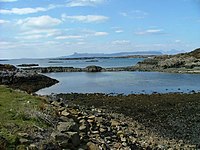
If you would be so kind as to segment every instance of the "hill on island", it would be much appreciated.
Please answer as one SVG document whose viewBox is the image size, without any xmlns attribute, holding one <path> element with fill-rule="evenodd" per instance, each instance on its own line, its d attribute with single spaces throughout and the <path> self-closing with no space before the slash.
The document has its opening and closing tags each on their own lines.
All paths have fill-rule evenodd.
<svg viewBox="0 0 200 150">
<path fill-rule="evenodd" d="M 108 54 L 102 53 L 77 53 L 75 52 L 74 54 L 67 56 L 62 56 L 65 58 L 75 58 L 90 57 L 121 57 L 125 56 L 138 55 L 162 55 L 162 53 L 158 51 L 142 51 L 140 52 L 126 52 L 112 53 Z"/>
</svg>

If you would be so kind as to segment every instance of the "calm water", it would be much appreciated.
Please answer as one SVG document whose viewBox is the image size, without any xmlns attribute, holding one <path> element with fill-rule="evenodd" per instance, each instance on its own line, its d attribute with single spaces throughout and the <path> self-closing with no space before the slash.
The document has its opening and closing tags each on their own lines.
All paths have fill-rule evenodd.
<svg viewBox="0 0 200 150">
<path fill-rule="evenodd" d="M 90 65 L 97 65 L 103 67 L 119 67 L 132 66 L 136 64 L 136 63 L 145 59 L 141 58 L 112 58 L 106 59 L 101 58 L 103 59 L 94 59 L 76 60 L 59 60 L 41 59 L 12 59 L 8 61 L 0 61 L 1 64 L 10 64 L 14 65 L 27 64 L 39 64 L 39 67 L 59 66 L 68 67 L 73 67 L 82 68 L 86 67 Z M 87 62 L 90 61 L 93 60 L 98 61 L 96 62 Z"/>
<path fill-rule="evenodd" d="M 69 93 L 73 92 L 80 93 L 122 93 L 126 94 L 137 93 L 147 93 L 149 94 L 153 92 L 165 93 L 172 92 L 190 92 L 191 90 L 200 91 L 200 75 L 190 74 L 171 74 L 167 73 L 149 72 L 101 72 L 99 73 L 74 72 L 70 73 L 53 73 L 45 74 L 60 81 L 59 83 L 51 87 L 43 89 L 37 92 L 39 94 L 63 93 Z"/>
</svg>

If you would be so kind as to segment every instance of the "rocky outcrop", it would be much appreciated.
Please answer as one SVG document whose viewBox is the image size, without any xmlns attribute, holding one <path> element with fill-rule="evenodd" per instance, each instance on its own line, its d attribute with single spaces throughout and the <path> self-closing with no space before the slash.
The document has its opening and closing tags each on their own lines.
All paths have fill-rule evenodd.
<svg viewBox="0 0 200 150">
<path fill-rule="evenodd" d="M 13 71 L 17 69 L 15 66 L 8 64 L 0 64 L 0 71 L 8 71 L 6 70 L 10 71 Z"/>
<path fill-rule="evenodd" d="M 4 84 L 10 86 L 10 87 L 19 89 L 29 92 L 27 93 L 35 92 L 40 89 L 42 88 L 51 86 L 58 82 L 57 80 L 53 79 L 50 78 L 44 75 L 39 74 L 34 72 L 29 72 L 22 70 L 16 69 L 16 68 L 12 66 L 11 68 L 10 65 L 8 70 L 6 65 L 6 69 L 5 66 L 2 70 L 4 71 L 0 71 L 0 84 Z"/>
<path fill-rule="evenodd" d="M 66 67 L 42 67 L 28 68 L 24 68 L 22 69 L 28 71 L 32 72 L 43 73 L 60 72 L 104 72 L 111 71 L 109 72 L 120 71 L 135 71 L 135 68 L 133 67 L 123 67 L 107 68 L 103 68 L 99 66 L 87 66 L 86 68 L 82 68 Z"/>
<path fill-rule="evenodd" d="M 102 71 L 102 67 L 93 65 L 94 66 L 88 66 L 85 68 L 87 72 L 101 72 Z"/>
<path fill-rule="evenodd" d="M 30 67 L 39 66 L 39 64 L 21 64 L 16 66 L 20 67 Z"/>
<path fill-rule="evenodd" d="M 186 73 L 198 73 L 200 70 L 200 49 L 198 49 L 188 53 L 173 55 L 156 56 L 151 58 L 146 59 L 143 61 L 135 65 L 135 69 L 137 70 L 144 71 L 156 71 L 167 72 Z"/>
</svg>

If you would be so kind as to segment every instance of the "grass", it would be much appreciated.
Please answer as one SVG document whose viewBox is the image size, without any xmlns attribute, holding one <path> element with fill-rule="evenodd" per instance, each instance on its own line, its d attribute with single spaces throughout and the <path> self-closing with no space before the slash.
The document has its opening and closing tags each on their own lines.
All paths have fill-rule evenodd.
<svg viewBox="0 0 200 150">
<path fill-rule="evenodd" d="M 4 86 L 0 86 L 0 146 L 1 144 L 1 139 L 4 139 L 9 147 L 15 147 L 18 143 L 18 133 L 21 132 L 31 133 L 34 128 L 36 126 L 43 128 L 48 126 L 45 122 L 38 118 L 35 112 L 41 112 L 45 102 L 41 98 L 32 96 L 24 92 L 17 91 L 6 87 Z M 1 150 L 1 145 L 0 148 Z"/>
</svg>

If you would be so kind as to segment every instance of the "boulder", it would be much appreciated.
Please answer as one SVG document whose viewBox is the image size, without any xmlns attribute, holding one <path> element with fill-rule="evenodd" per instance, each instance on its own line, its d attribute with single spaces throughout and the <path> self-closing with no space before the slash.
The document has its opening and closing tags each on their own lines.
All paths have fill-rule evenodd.
<svg viewBox="0 0 200 150">
<path fill-rule="evenodd" d="M 69 121 L 67 122 L 59 122 L 57 128 L 58 131 L 62 133 L 70 131 L 78 132 L 79 129 L 77 123 L 72 120 L 74 119 L 69 119 Z"/>
<path fill-rule="evenodd" d="M 85 68 L 87 72 L 101 72 L 102 71 L 102 67 L 93 65 L 92 66 L 88 66 Z"/>
</svg>

